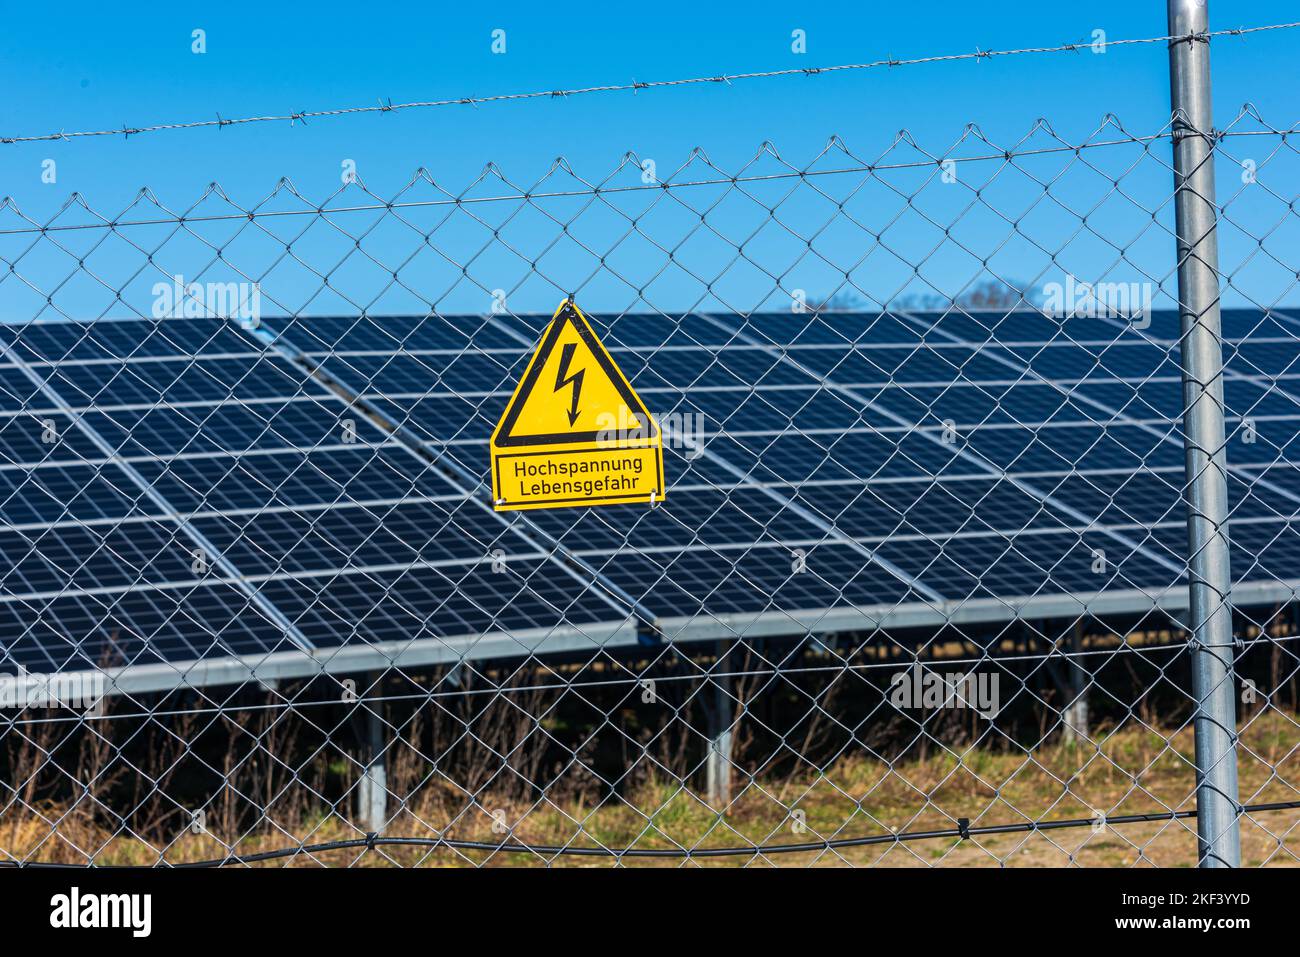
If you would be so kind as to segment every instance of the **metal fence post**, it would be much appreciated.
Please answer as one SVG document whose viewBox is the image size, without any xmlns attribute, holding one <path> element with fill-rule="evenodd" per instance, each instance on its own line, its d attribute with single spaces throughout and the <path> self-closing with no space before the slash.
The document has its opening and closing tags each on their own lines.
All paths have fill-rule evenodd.
<svg viewBox="0 0 1300 957">
<path fill-rule="evenodd" d="M 1236 749 L 1236 724 L 1229 556 L 1223 383 L 1210 72 L 1208 39 L 1200 35 L 1208 30 L 1208 0 L 1168 0 L 1169 35 L 1188 37 L 1170 43 L 1170 63 L 1181 342 L 1189 554 L 1190 619 L 1193 693 L 1196 701 L 1195 752 L 1197 778 L 1198 861 L 1201 867 L 1237 866 L 1240 862 Z"/>
</svg>

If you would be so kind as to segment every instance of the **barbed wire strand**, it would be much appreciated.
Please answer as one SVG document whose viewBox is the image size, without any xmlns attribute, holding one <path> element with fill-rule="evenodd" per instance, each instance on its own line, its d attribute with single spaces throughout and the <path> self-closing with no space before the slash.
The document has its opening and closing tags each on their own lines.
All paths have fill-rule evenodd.
<svg viewBox="0 0 1300 957">
<path fill-rule="evenodd" d="M 572 88 L 394 103 L 381 99 L 376 105 L 300 111 L 286 114 L 226 118 L 219 114 L 211 119 L 97 130 L 63 131 L 33 135 L 0 137 L 0 144 L 11 144 L 121 135 L 127 137 L 154 132 L 240 125 L 265 122 L 305 122 L 310 119 L 461 105 L 477 106 L 485 104 L 546 98 L 551 99 L 590 94 L 623 92 L 704 84 L 731 84 L 738 81 L 784 77 L 799 75 L 812 76 L 833 73 L 938 63 L 988 59 L 1011 56 L 1071 52 L 1094 48 L 1097 43 L 1104 49 L 1109 47 L 1212 39 L 1225 36 L 1240 37 L 1252 34 L 1300 27 L 1300 21 L 1195 33 L 1069 43 L 1004 50 L 980 49 L 967 53 L 944 54 L 902 59 L 888 58 L 858 63 L 749 72 L 667 80 L 637 81 Z"/>
</svg>

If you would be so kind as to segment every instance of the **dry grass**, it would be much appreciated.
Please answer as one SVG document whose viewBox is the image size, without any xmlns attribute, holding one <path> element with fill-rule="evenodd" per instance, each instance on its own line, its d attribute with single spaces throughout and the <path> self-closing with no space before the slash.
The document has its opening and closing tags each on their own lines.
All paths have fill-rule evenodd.
<svg viewBox="0 0 1300 957">
<path fill-rule="evenodd" d="M 1191 809 L 1194 784 L 1191 731 L 1163 732 L 1128 727 L 1083 746 L 1056 743 L 1032 753 L 949 749 L 892 766 L 862 754 L 845 754 L 821 773 L 805 773 L 779 779 L 737 781 L 737 796 L 725 813 L 714 811 L 678 782 L 649 775 L 626 795 L 595 802 L 576 797 L 523 798 L 482 791 L 477 801 L 419 766 L 393 768 L 394 788 L 411 795 L 387 835 L 499 842 L 491 812 L 502 811 L 516 842 L 648 849 L 767 845 L 948 828 L 961 816 L 977 825 L 1092 817 L 1095 808 L 1116 815 Z M 240 830 L 235 818 L 209 820 L 211 834 L 191 834 L 174 814 L 166 831 L 179 835 L 164 844 L 104 825 L 104 809 L 88 796 L 71 805 L 35 805 L 39 814 L 11 802 L 0 815 L 0 852 L 11 859 L 110 864 L 178 863 L 360 837 L 355 827 L 336 814 L 315 812 L 297 787 L 265 791 L 266 818 L 248 833 Z M 934 839 L 834 850 L 693 860 L 685 866 L 935 866 L 1134 866 L 1190 866 L 1195 861 L 1195 820 L 1111 826 L 1098 833 L 1087 827 L 956 840 Z M 1249 722 L 1242 733 L 1241 796 L 1252 803 L 1299 799 L 1300 765 L 1295 717 L 1268 711 Z M 403 847 L 318 852 L 269 862 L 265 866 L 374 866 L 541 865 L 551 860 L 549 855 Z M 1260 813 L 1242 822 L 1243 864 L 1292 865 L 1300 858 L 1300 810 Z M 607 867 L 609 859 L 568 856 L 553 860 L 555 864 Z M 682 860 L 627 858 L 625 864 L 682 866 Z M 805 827 L 799 831 L 790 811 L 802 812 Z"/>
</svg>

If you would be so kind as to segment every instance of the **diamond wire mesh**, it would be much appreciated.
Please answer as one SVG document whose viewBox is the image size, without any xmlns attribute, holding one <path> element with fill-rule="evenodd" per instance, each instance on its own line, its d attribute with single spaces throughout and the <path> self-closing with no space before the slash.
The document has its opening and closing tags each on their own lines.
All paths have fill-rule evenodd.
<svg viewBox="0 0 1300 957">
<path fill-rule="evenodd" d="M 1196 858 L 1187 610 L 1187 544 L 1170 128 L 1136 136 L 1109 117 L 1085 141 L 1067 141 L 1042 121 L 1014 144 L 995 144 L 975 126 L 933 154 L 904 134 L 872 159 L 833 139 L 810 163 L 794 166 L 769 145 L 731 172 L 697 151 L 668 175 L 630 153 L 607 178 L 589 182 L 563 160 L 527 185 L 492 167 L 455 193 L 422 171 L 388 200 L 353 179 L 319 205 L 284 181 L 250 209 L 213 187 L 194 206 L 174 211 L 147 190 L 111 217 L 75 196 L 47 223 L 0 209 L 4 668 L 0 856 L 7 862 L 271 862 L 328 865 L 569 862 L 887 865 L 1188 863 Z M 1217 137 L 1225 367 L 1243 860 L 1254 865 L 1295 862 L 1296 784 L 1296 372 L 1296 136 L 1245 110 Z M 658 506 L 499 514 L 486 487 L 487 438 L 558 298 L 580 302 L 666 433 L 670 495 Z"/>
</svg>

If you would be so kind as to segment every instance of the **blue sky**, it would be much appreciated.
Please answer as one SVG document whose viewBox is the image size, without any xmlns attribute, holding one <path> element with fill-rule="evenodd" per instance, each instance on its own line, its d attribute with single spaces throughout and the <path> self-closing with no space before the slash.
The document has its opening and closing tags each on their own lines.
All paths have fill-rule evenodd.
<svg viewBox="0 0 1300 957">
<path fill-rule="evenodd" d="M 160 5 L 141 12 L 105 4 L 42 5 L 5 3 L 0 46 L 0 136 L 373 104 L 382 97 L 400 101 L 831 64 L 1089 40 L 1098 27 L 1111 39 L 1158 35 L 1166 30 L 1164 4 L 1116 2 L 1077 5 L 1004 3 L 696 5 L 688 15 L 664 5 L 591 3 L 374 6 L 325 2 L 302 6 L 232 3 Z M 833 133 L 862 156 L 874 157 L 905 127 L 931 152 L 941 152 L 973 121 L 994 141 L 1017 138 L 1042 116 L 1064 137 L 1085 138 L 1110 111 L 1136 132 L 1157 131 L 1169 116 L 1165 47 L 1155 44 L 1090 53 L 1042 55 L 660 90 L 316 120 L 304 125 L 272 124 L 0 147 L 0 190 L 36 220 L 50 215 L 75 189 L 99 211 L 118 211 L 144 185 L 174 208 L 187 206 L 214 180 L 240 204 L 252 205 L 286 176 L 306 195 L 323 200 L 339 186 L 340 163 L 351 158 L 369 190 L 390 197 L 422 166 L 453 192 L 464 187 L 491 161 L 518 183 L 532 182 L 561 154 L 588 178 L 604 177 L 629 149 L 670 169 L 700 146 L 724 170 L 742 166 L 766 140 L 797 166 L 810 161 Z M 1300 81 L 1299 30 L 1218 40 L 1213 48 L 1216 120 L 1225 121 L 1249 100 L 1277 127 L 1295 123 L 1294 91 Z M 1274 0 L 1231 6 L 1220 1 L 1210 12 L 1213 29 L 1293 20 L 1294 5 Z M 191 53 L 191 30 L 206 30 L 207 53 Z M 507 54 L 491 53 L 491 31 L 506 30 Z M 806 31 L 807 54 L 791 52 L 791 30 Z M 41 183 L 43 161 L 57 161 L 57 184 Z"/>
</svg>

